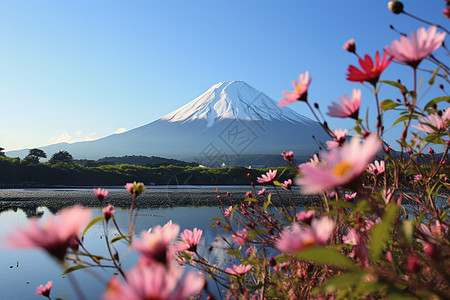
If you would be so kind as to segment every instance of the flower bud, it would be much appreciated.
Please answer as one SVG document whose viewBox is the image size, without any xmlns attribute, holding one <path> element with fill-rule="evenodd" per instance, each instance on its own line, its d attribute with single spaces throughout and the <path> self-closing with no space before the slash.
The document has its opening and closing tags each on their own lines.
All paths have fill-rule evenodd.
<svg viewBox="0 0 450 300">
<path fill-rule="evenodd" d="M 433 148 L 430 147 L 429 149 L 429 153 L 432 154 L 434 154 L 435 153 Z"/>
<path fill-rule="evenodd" d="M 403 9 L 404 7 L 402 2 L 396 0 L 392 0 L 388 2 L 388 7 L 391 12 L 395 14 L 399 14 L 403 12 Z"/>
<path fill-rule="evenodd" d="M 269 261 L 270 266 L 274 267 L 276 264 L 276 259 L 272 256 Z"/>
<path fill-rule="evenodd" d="M 114 213 L 114 206 L 110 204 L 108 206 L 103 209 L 103 215 L 106 221 L 107 223 L 111 217 Z"/>
<path fill-rule="evenodd" d="M 408 259 L 407 270 L 411 273 L 416 273 L 420 271 L 420 265 L 418 257 L 415 254 L 411 254 Z"/>
<path fill-rule="evenodd" d="M 450 8 L 447 8 L 443 10 L 443 13 L 446 18 L 450 19 Z"/>
<path fill-rule="evenodd" d="M 356 49 L 355 40 L 353 39 L 348 40 L 345 44 L 344 43 L 343 49 L 347 51 L 352 53 L 356 53 Z"/>
<path fill-rule="evenodd" d="M 145 191 L 145 187 L 143 183 L 141 182 L 138 183 L 134 182 L 132 183 L 127 183 L 125 186 L 126 189 L 135 197 L 137 197 Z"/>
</svg>

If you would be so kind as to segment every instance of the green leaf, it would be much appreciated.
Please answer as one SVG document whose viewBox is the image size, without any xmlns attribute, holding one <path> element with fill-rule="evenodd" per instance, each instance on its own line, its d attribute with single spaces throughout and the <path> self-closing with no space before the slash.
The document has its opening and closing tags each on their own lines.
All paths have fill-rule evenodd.
<svg viewBox="0 0 450 300">
<path fill-rule="evenodd" d="M 398 103 L 397 103 L 390 99 L 385 99 L 387 100 L 383 100 L 380 104 L 381 109 L 384 111 L 390 110 L 396 108 L 396 107 L 402 105 Z"/>
<path fill-rule="evenodd" d="M 233 219 L 234 215 L 235 212 L 238 206 L 237 204 L 235 205 L 234 205 L 230 214 L 230 221 Z"/>
<path fill-rule="evenodd" d="M 406 220 L 403 220 L 402 225 L 402 230 L 405 237 L 408 243 L 411 243 L 412 241 L 415 224 L 414 220 L 410 219 Z"/>
<path fill-rule="evenodd" d="M 435 81 L 435 78 L 439 69 L 439 67 L 435 69 L 432 76 L 428 82 L 431 87 L 434 83 Z"/>
<path fill-rule="evenodd" d="M 402 91 L 404 92 L 408 92 L 407 90 L 402 84 L 395 81 L 381 80 L 383 81 L 378 81 L 380 82 L 388 84 L 398 88 Z"/>
<path fill-rule="evenodd" d="M 89 266 L 80 265 L 77 265 L 73 266 L 65 270 L 60 276 L 62 276 L 72 272 L 76 270 L 87 268 Z"/>
<path fill-rule="evenodd" d="M 369 247 L 370 255 L 372 261 L 378 261 L 380 257 L 382 251 L 384 247 L 384 244 L 390 236 L 390 234 L 392 223 L 395 219 L 398 211 L 398 207 L 395 203 L 391 203 L 388 207 L 387 211 L 383 217 L 382 221 L 374 226 L 371 235 L 371 239 Z"/>
<path fill-rule="evenodd" d="M 117 236 L 112 239 L 111 240 L 110 242 L 111 244 L 116 242 L 124 238 L 129 237 L 128 235 L 124 236 Z"/>
<path fill-rule="evenodd" d="M 444 96 L 442 97 L 438 97 L 431 100 L 425 105 L 424 110 L 426 110 L 436 104 L 440 102 L 445 101 L 449 103 L 450 103 L 450 96 Z"/>
<path fill-rule="evenodd" d="M 88 230 L 91 227 L 95 224 L 104 219 L 104 217 L 102 216 L 100 217 L 98 217 L 90 221 L 85 228 L 82 234 L 82 235 L 81 239 L 83 240 L 85 234 Z"/>
<path fill-rule="evenodd" d="M 213 218 L 212 217 L 211 221 L 217 221 L 226 222 L 223 218 L 217 217 Z"/>
<path fill-rule="evenodd" d="M 271 195 L 273 194 L 269 194 L 267 200 L 264 202 L 263 207 L 263 211 L 266 212 L 267 212 L 267 208 L 271 202 Z"/>
<path fill-rule="evenodd" d="M 365 275 L 366 273 L 361 271 L 358 271 L 350 273 L 345 273 L 341 275 L 327 280 L 325 284 L 320 287 L 325 293 L 332 293 L 340 289 L 344 289 L 355 286 L 359 285 L 360 282 L 365 279 Z"/>
<path fill-rule="evenodd" d="M 400 122 L 408 120 L 410 117 L 410 115 L 405 115 L 400 117 L 391 125 L 393 126 Z M 412 114 L 411 119 L 418 119 L 418 116 L 414 115 L 413 116 Z"/>
<path fill-rule="evenodd" d="M 355 265 L 353 261 L 344 255 L 336 249 L 332 248 L 320 247 L 313 247 L 300 251 L 295 254 L 298 258 L 312 261 L 319 264 L 326 264 L 344 268 L 347 269 L 354 269 Z"/>
<path fill-rule="evenodd" d="M 282 187 L 282 184 L 278 181 L 274 180 L 273 183 L 275 186 L 279 186 Z"/>
</svg>

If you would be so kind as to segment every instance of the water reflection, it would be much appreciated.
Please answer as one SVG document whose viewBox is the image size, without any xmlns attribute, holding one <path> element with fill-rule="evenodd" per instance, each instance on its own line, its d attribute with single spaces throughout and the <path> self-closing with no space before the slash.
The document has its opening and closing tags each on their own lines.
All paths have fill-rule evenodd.
<svg viewBox="0 0 450 300">
<path fill-rule="evenodd" d="M 68 299 L 77 299 L 66 277 L 61 275 L 63 270 L 54 260 L 43 251 L 38 249 L 23 250 L 9 249 L 5 248 L 4 244 L 0 242 L 0 255 L 1 259 L 0 270 L 0 299 L 42 299 L 41 295 L 35 295 L 36 285 L 45 284 L 48 280 L 53 280 L 52 298 L 61 297 Z M 172 208 L 161 208 L 139 209 L 136 224 L 136 232 L 139 233 L 157 225 L 163 225 L 170 220 L 180 225 L 181 230 L 190 229 L 197 227 L 203 229 L 203 236 L 198 248 L 199 253 L 208 259 L 210 263 L 222 266 L 228 265 L 227 257 L 224 251 L 218 248 L 208 249 L 215 239 L 219 232 L 209 226 L 210 218 L 219 217 L 220 213 L 217 207 L 176 207 Z M 29 217 L 39 217 L 43 219 L 50 214 L 54 213 L 46 207 L 30 207 L 26 209 L 13 209 L 3 210 L 0 214 L 0 239 L 13 230 L 18 226 L 25 226 Z M 77 271 L 73 273 L 89 299 L 100 299 L 102 293 L 105 288 L 105 284 L 113 272 L 94 268 Z M 96 254 L 107 255 L 103 226 L 101 222 L 90 228 L 84 239 L 84 244 L 90 252 Z M 128 232 L 128 222 L 129 210 L 118 208 L 115 214 L 116 220 L 122 233 Z M 123 265 L 126 271 L 137 262 L 137 255 L 130 250 L 125 259 Z M 114 244 L 120 254 L 125 253 L 127 245 L 120 241 Z M 102 215 L 101 208 L 94 208 L 92 219 Z M 109 232 L 110 237 L 119 235 L 116 228 L 110 227 Z"/>
</svg>

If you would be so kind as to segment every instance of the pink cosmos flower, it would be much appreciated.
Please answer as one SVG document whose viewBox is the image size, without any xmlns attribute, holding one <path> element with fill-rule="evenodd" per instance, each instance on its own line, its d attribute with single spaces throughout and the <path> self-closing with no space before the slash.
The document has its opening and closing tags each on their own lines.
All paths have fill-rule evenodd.
<svg viewBox="0 0 450 300">
<path fill-rule="evenodd" d="M 177 252 L 188 251 L 192 252 L 196 252 L 197 246 L 199 244 L 203 231 L 199 229 L 195 228 L 194 229 L 193 231 L 186 229 L 180 234 L 181 240 L 182 241 L 173 245 L 173 250 Z"/>
<path fill-rule="evenodd" d="M 330 149 L 334 147 L 338 147 L 342 145 L 345 142 L 347 134 L 347 130 L 346 128 L 343 132 L 341 128 L 337 129 L 336 129 L 332 132 L 334 133 L 334 137 L 332 141 L 326 141 L 327 147 L 327 149 Z"/>
<path fill-rule="evenodd" d="M 114 206 L 110 204 L 108 206 L 104 208 L 102 212 L 103 212 L 103 215 L 106 221 L 110 221 L 109 220 L 114 213 L 115 212 L 114 210 Z"/>
<path fill-rule="evenodd" d="M 240 275 L 244 274 L 248 272 L 252 269 L 252 266 L 250 265 L 244 265 L 242 264 L 238 266 L 234 264 L 232 268 L 227 268 L 226 271 L 227 273 L 235 275 Z"/>
<path fill-rule="evenodd" d="M 319 164 L 321 163 L 317 154 L 314 154 L 313 158 L 310 159 L 310 161 L 299 165 L 298 168 L 299 173 L 301 173 L 302 168 L 308 165 L 314 166 Z"/>
<path fill-rule="evenodd" d="M 352 53 L 356 53 L 356 50 L 355 41 L 353 38 L 349 40 L 344 44 L 343 49 L 347 51 Z"/>
<path fill-rule="evenodd" d="M 290 104 L 297 101 L 298 100 L 303 101 L 307 101 L 307 91 L 312 79 L 312 75 L 310 80 L 308 80 L 309 72 L 307 71 L 306 70 L 305 74 L 300 74 L 299 77 L 299 81 L 294 80 L 292 83 L 293 87 L 294 87 L 294 91 L 283 91 L 282 94 L 286 97 L 281 99 L 280 98 L 280 103 L 277 105 L 280 107 Z"/>
<path fill-rule="evenodd" d="M 300 170 L 303 177 L 296 179 L 296 184 L 302 186 L 302 192 L 306 194 L 316 194 L 322 192 L 341 186 L 345 186 L 361 175 L 365 170 L 367 165 L 375 156 L 381 147 L 381 143 L 379 139 L 375 134 L 370 135 L 361 143 L 359 137 L 353 137 L 350 142 L 346 143 L 341 147 L 332 148 L 329 152 L 322 151 L 320 155 L 326 163 L 324 164 L 313 165 L 311 164 L 303 166 Z"/>
<path fill-rule="evenodd" d="M 443 130 L 447 130 L 450 125 L 450 109 L 447 109 L 443 115 L 441 116 L 438 114 L 432 114 L 427 117 L 420 117 L 418 120 L 420 124 L 418 125 L 412 125 L 413 127 L 417 129 L 425 132 L 432 133 L 439 132 Z"/>
<path fill-rule="evenodd" d="M 282 187 L 288 190 L 291 190 L 292 182 L 292 181 L 293 180 L 289 179 L 287 180 L 282 183 Z"/>
<path fill-rule="evenodd" d="M 258 183 L 262 184 L 266 184 L 271 183 L 276 176 L 277 172 L 277 170 L 270 170 L 265 174 L 261 175 L 261 177 L 257 177 L 257 179 Z"/>
<path fill-rule="evenodd" d="M 107 195 L 108 195 L 108 191 L 104 189 L 98 188 L 96 189 L 94 189 L 94 193 L 100 202 L 102 202 Z"/>
<path fill-rule="evenodd" d="M 266 193 L 266 189 L 265 188 L 261 189 L 258 193 L 258 195 L 264 195 Z"/>
<path fill-rule="evenodd" d="M 232 206 L 228 206 L 230 207 L 224 211 L 224 215 L 225 217 L 229 216 L 233 208 Z"/>
<path fill-rule="evenodd" d="M 355 193 L 351 194 L 345 194 L 344 197 L 344 201 L 348 201 L 354 199 L 357 195 L 356 191 Z"/>
<path fill-rule="evenodd" d="M 51 289 L 52 289 L 52 281 L 48 281 L 46 285 L 45 286 L 41 285 L 36 288 L 36 294 L 40 294 L 46 297 L 49 297 Z"/>
<path fill-rule="evenodd" d="M 68 247 L 75 243 L 71 240 L 75 239 L 78 240 L 80 231 L 89 220 L 91 216 L 91 210 L 78 206 L 68 208 L 64 208 L 56 215 L 49 216 L 44 220 L 43 224 L 39 224 L 39 220 L 36 218 L 31 219 L 27 228 L 18 228 L 8 236 L 6 238 L 6 245 L 13 248 L 40 248 L 44 249 L 50 254 L 63 261 Z"/>
<path fill-rule="evenodd" d="M 375 57 L 375 65 L 369 55 L 365 55 L 364 60 L 361 58 L 359 58 L 359 63 L 362 70 L 357 69 L 355 66 L 351 65 L 349 66 L 347 76 L 347 80 L 354 82 L 358 82 L 363 83 L 365 80 L 375 86 L 381 74 L 390 63 L 392 61 L 392 57 L 387 60 L 386 52 L 384 52 L 380 62 L 380 56 L 377 50 Z"/>
<path fill-rule="evenodd" d="M 418 182 L 418 181 L 422 180 L 423 176 L 421 174 L 417 174 L 413 176 L 413 180 L 414 182 Z"/>
<path fill-rule="evenodd" d="M 437 26 L 430 26 L 427 31 L 424 27 L 418 29 L 417 32 L 412 31 L 411 37 L 401 36 L 400 41 L 396 40 L 392 41 L 391 46 L 386 46 L 386 53 L 392 56 L 394 60 L 402 62 L 413 67 L 417 67 L 422 60 L 441 46 L 445 38 L 446 34 L 445 32 L 441 32 L 437 33 Z"/>
<path fill-rule="evenodd" d="M 346 244 L 352 245 L 356 245 L 359 244 L 360 240 L 360 236 L 358 232 L 353 228 L 350 228 L 348 233 L 347 235 L 343 237 L 343 242 Z"/>
<path fill-rule="evenodd" d="M 249 237 L 248 233 L 247 235 L 247 230 L 244 228 L 242 231 L 238 232 L 236 232 L 236 235 L 232 235 L 232 237 L 236 244 L 240 245 L 244 245 L 246 243 L 246 239 L 250 238 Z"/>
<path fill-rule="evenodd" d="M 343 97 L 338 97 L 339 103 L 333 101 L 331 106 L 328 106 L 328 110 L 327 114 L 332 117 L 345 118 L 349 117 L 354 119 L 358 119 L 359 111 L 361 100 L 361 90 L 357 89 L 353 89 L 352 98 L 347 95 Z"/>
<path fill-rule="evenodd" d="M 170 254 L 168 256 L 169 247 L 177 236 L 179 232 L 179 227 L 177 224 L 172 224 L 171 221 L 162 227 L 158 225 L 147 232 L 148 231 L 141 231 L 141 239 L 133 238 L 132 245 L 132 249 L 141 255 L 148 264 L 158 263 L 163 264 L 167 264 Z"/>
<path fill-rule="evenodd" d="M 293 162 L 293 151 L 284 151 L 280 154 L 283 156 L 283 159 L 289 162 Z"/>
<path fill-rule="evenodd" d="M 370 163 L 368 166 L 367 171 L 372 174 L 375 175 L 380 175 L 384 173 L 385 171 L 385 161 L 374 161 L 374 163 Z"/>
<path fill-rule="evenodd" d="M 331 235 L 334 228 L 333 220 L 327 217 L 323 217 L 320 219 L 313 219 L 310 226 L 303 228 L 297 223 L 293 224 L 290 230 L 285 230 L 280 234 L 280 238 L 277 242 L 277 248 L 282 252 L 292 252 L 299 251 L 313 245 L 322 245 L 326 243 Z"/>
<path fill-rule="evenodd" d="M 137 197 L 145 191 L 145 187 L 143 183 L 141 182 L 137 183 L 135 180 L 133 183 L 127 183 L 125 186 L 125 188 L 129 191 L 132 196 Z"/>
<path fill-rule="evenodd" d="M 314 218 L 315 212 L 314 210 L 308 210 L 306 211 L 302 211 L 296 214 L 296 217 L 298 221 L 304 222 L 308 224 L 312 224 L 311 223 L 313 216 Z"/>
<path fill-rule="evenodd" d="M 163 265 L 159 264 L 151 265 L 139 264 L 126 273 L 127 282 L 123 282 L 115 275 L 108 283 L 105 293 L 101 296 L 103 300 L 138 300 L 157 299 L 164 300 L 168 299 L 172 300 L 177 299 L 189 299 L 199 294 L 203 288 L 205 283 L 204 278 L 198 276 L 192 271 L 183 276 L 183 271 L 179 268 L 172 268 L 168 269 Z"/>
</svg>

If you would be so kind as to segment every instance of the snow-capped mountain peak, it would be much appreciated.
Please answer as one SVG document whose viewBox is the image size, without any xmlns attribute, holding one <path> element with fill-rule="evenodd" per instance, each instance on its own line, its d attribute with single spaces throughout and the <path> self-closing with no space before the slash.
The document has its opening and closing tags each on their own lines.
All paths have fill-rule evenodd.
<svg viewBox="0 0 450 300">
<path fill-rule="evenodd" d="M 298 114 L 294 111 L 286 107 L 279 108 L 276 102 L 263 93 L 252 87 L 243 81 L 231 81 L 216 84 L 211 87 L 204 93 L 192 101 L 171 113 L 164 116 L 160 119 L 172 122 L 185 122 L 199 119 L 203 119 L 207 121 L 207 127 L 212 126 L 214 122 L 226 119 L 235 119 L 251 121 L 266 120 L 276 120 L 307 123 L 312 121 Z"/>
</svg>

